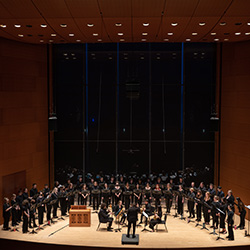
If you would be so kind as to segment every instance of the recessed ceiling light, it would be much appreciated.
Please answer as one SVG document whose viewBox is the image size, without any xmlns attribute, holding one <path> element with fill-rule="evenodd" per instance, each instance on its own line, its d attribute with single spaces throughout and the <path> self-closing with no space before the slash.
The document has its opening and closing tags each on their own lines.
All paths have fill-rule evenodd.
<svg viewBox="0 0 250 250">
<path fill-rule="evenodd" d="M 88 27 L 93 27 L 95 25 L 92 23 L 87 24 Z"/>
<path fill-rule="evenodd" d="M 245 33 L 245 35 L 250 35 L 250 32 L 246 32 L 248 33 Z"/>
<path fill-rule="evenodd" d="M 53 43 L 53 40 L 49 40 L 50 43 Z"/>
<path fill-rule="evenodd" d="M 143 23 L 143 26 L 147 27 L 148 25 L 149 27 L 149 23 Z"/>
<path fill-rule="evenodd" d="M 142 56 L 139 58 L 142 60 L 145 58 Z"/>
<path fill-rule="evenodd" d="M 121 42 L 126 40 L 122 38 L 123 39 L 120 39 Z"/>
<path fill-rule="evenodd" d="M 67 60 L 70 58 L 68 57 L 64 58 Z"/>
<path fill-rule="evenodd" d="M 91 56 L 95 56 L 95 53 L 91 53 Z"/>
<path fill-rule="evenodd" d="M 247 25 L 250 26 L 250 22 L 248 22 Z"/>
<path fill-rule="evenodd" d="M 98 33 L 93 33 L 93 36 L 98 36 Z"/>
<path fill-rule="evenodd" d="M 41 43 L 45 42 L 43 41 L 45 40 L 40 40 Z"/>
<path fill-rule="evenodd" d="M 164 41 L 169 41 L 169 39 L 167 38 L 165 38 Z"/>
<path fill-rule="evenodd" d="M 24 37 L 24 35 L 22 34 L 18 34 L 19 37 Z"/>
<path fill-rule="evenodd" d="M 119 36 L 123 36 L 123 33 L 121 32 L 118 33 Z"/>
<path fill-rule="evenodd" d="M 146 41 L 148 39 L 141 39 L 141 41 Z"/>
<path fill-rule="evenodd" d="M 100 42 L 103 40 L 101 39 L 96 40 L 99 42 Z"/>
<path fill-rule="evenodd" d="M 109 57 L 109 60 L 112 60 L 112 57 Z"/>
<path fill-rule="evenodd" d="M 159 58 L 161 57 L 156 57 L 157 60 L 161 59 Z"/>
<path fill-rule="evenodd" d="M 80 42 L 82 41 L 78 39 L 77 41 L 76 39 L 76 42 Z"/>
<path fill-rule="evenodd" d="M 198 55 L 198 53 L 196 52 L 194 52 L 194 55 Z"/>
<path fill-rule="evenodd" d="M 191 39 L 189 38 L 187 38 L 186 41 L 191 41 Z"/>
<path fill-rule="evenodd" d="M 214 41 L 219 41 L 219 39 L 217 38 L 215 38 Z"/>
<path fill-rule="evenodd" d="M 69 54 L 65 53 L 62 55 L 66 56 Z"/>
<path fill-rule="evenodd" d="M 46 28 L 47 26 L 47 24 L 42 24 L 40 25 L 42 28 Z"/>
<path fill-rule="evenodd" d="M 229 41 L 229 39 L 227 38 L 225 38 L 224 41 Z"/>
<path fill-rule="evenodd" d="M 75 35 L 72 33 L 70 33 L 69 36 L 72 37 Z"/>
<path fill-rule="evenodd" d="M 15 24 L 14 27 L 19 28 L 22 26 L 19 24 Z"/>
<path fill-rule="evenodd" d="M 144 32 L 141 34 L 144 36 L 148 35 L 148 33 Z"/>
<path fill-rule="evenodd" d="M 73 60 L 77 59 L 75 58 L 77 57 L 73 57 Z"/>
<path fill-rule="evenodd" d="M 173 56 L 177 56 L 176 55 L 175 51 L 174 53 L 172 53 Z"/>
<path fill-rule="evenodd" d="M 75 54 L 73 53 L 70 54 L 73 56 L 75 56 Z"/>
<path fill-rule="evenodd" d="M 53 34 L 50 35 L 53 37 L 55 37 L 57 35 L 53 33 Z"/>
<path fill-rule="evenodd" d="M 171 36 L 175 33 L 170 32 L 166 34 L 170 35 L 168 36 Z"/>
<path fill-rule="evenodd" d="M 221 22 L 220 25 L 222 26 L 226 25 L 226 22 Z"/>
<path fill-rule="evenodd" d="M 194 32 L 191 34 L 194 36 L 198 35 L 198 33 Z"/>
<path fill-rule="evenodd" d="M 66 28 L 67 26 L 67 24 L 61 24 L 59 25 L 63 28 Z"/>
<path fill-rule="evenodd" d="M 201 26 L 203 26 L 207 23 L 203 22 L 200 22 L 199 25 Z"/>
<path fill-rule="evenodd" d="M 8 26 L 5 24 L 0 24 L 1 29 L 2 28 L 6 28 Z"/>
<path fill-rule="evenodd" d="M 241 32 L 236 32 L 235 35 L 241 35 Z"/>
<path fill-rule="evenodd" d="M 129 59 L 127 58 L 129 57 L 124 57 L 125 60 Z"/>
<path fill-rule="evenodd" d="M 177 21 L 176 23 L 171 23 L 172 26 L 177 26 L 178 25 Z"/>
<path fill-rule="evenodd" d="M 213 36 L 217 34 L 214 32 L 212 32 L 211 35 L 213 35 Z"/>
<path fill-rule="evenodd" d="M 120 23 L 116 23 L 115 26 L 120 27 L 123 25 Z"/>
</svg>

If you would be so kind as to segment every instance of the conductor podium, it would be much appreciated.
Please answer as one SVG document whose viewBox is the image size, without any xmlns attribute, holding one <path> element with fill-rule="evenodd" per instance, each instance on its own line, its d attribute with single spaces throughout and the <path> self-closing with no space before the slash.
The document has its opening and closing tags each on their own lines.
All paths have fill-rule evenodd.
<svg viewBox="0 0 250 250">
<path fill-rule="evenodd" d="M 69 213 L 69 227 L 90 227 L 91 223 L 91 216 L 90 209 L 86 209 L 86 206 L 84 205 L 80 205 L 78 206 L 72 205 L 70 210 Z"/>
</svg>

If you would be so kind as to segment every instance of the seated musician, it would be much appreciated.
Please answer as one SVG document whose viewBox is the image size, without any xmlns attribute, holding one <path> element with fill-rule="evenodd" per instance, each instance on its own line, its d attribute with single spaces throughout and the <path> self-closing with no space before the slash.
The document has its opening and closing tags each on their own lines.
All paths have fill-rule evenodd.
<svg viewBox="0 0 250 250">
<path fill-rule="evenodd" d="M 145 213 L 149 216 L 151 216 L 153 213 L 154 208 L 152 207 L 148 200 L 145 200 L 145 208 L 143 209 Z M 140 225 L 142 223 L 143 217 L 145 215 L 141 214 L 141 216 Z M 147 225 L 147 219 L 146 217 L 146 222 L 145 222 Z"/>
<path fill-rule="evenodd" d="M 98 214 L 99 220 L 102 223 L 106 223 L 108 222 L 109 224 L 107 228 L 107 231 L 111 231 L 112 233 L 112 228 L 111 228 L 113 220 L 113 218 L 109 216 L 109 212 L 110 213 L 107 209 L 107 207 L 105 203 L 102 203 L 101 206 L 101 208 Z"/>
<path fill-rule="evenodd" d="M 157 207 L 157 212 L 155 214 L 153 219 L 151 219 L 150 223 L 149 228 L 151 228 L 154 233 L 154 226 L 159 223 L 161 222 L 162 213 L 162 209 L 160 205 Z"/>
<path fill-rule="evenodd" d="M 122 225 L 123 224 L 124 224 L 126 217 L 125 212 L 124 214 L 122 202 L 120 199 L 118 203 L 114 208 L 114 212 L 115 216 L 117 219 L 118 221 L 120 217 L 121 218 L 119 223 Z"/>
</svg>

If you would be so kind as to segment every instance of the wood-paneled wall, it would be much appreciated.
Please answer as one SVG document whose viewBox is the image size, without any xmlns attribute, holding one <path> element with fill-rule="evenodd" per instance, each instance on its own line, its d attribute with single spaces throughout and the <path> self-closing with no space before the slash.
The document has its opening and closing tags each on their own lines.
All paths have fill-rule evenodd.
<svg viewBox="0 0 250 250">
<path fill-rule="evenodd" d="M 222 44 L 222 68 L 221 103 L 221 135 L 220 158 L 220 183 L 225 191 L 232 188 L 235 197 L 239 196 L 245 204 L 250 204 L 250 41 L 246 42 Z"/>
<path fill-rule="evenodd" d="M 1 197 L 0 204 L 1 223 L 2 221 L 2 206 L 3 198 L 6 194 L 3 193 L 3 179 L 7 176 L 22 171 L 26 171 L 26 185 L 29 190 L 33 182 L 37 182 L 39 190 L 43 185 L 48 182 L 49 175 L 48 162 L 48 110 L 47 87 L 47 51 L 46 46 L 26 44 L 0 38 L 0 182 L 0 193 Z M 6 190 L 11 190 L 15 185 L 10 182 L 9 186 Z"/>
</svg>

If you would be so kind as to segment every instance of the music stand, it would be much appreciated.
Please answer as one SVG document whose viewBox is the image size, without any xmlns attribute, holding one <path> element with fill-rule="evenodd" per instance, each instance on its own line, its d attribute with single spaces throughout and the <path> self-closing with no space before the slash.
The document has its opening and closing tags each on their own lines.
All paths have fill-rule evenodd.
<svg viewBox="0 0 250 250">
<path fill-rule="evenodd" d="M 245 205 L 245 207 L 249 210 L 248 213 L 248 233 L 246 229 L 245 231 L 245 237 L 249 237 L 250 235 L 249 231 L 250 233 L 249 229 L 250 215 L 250 205 Z"/>
</svg>

